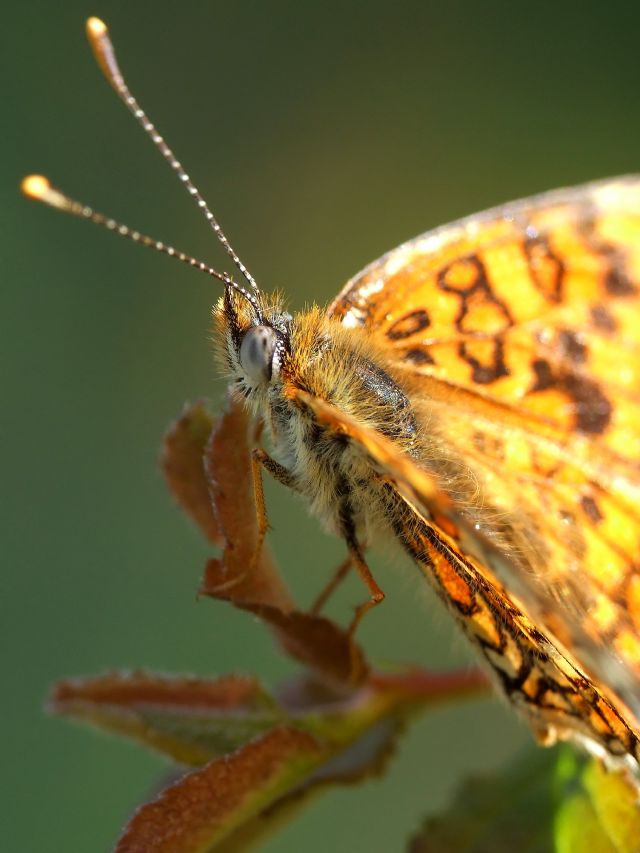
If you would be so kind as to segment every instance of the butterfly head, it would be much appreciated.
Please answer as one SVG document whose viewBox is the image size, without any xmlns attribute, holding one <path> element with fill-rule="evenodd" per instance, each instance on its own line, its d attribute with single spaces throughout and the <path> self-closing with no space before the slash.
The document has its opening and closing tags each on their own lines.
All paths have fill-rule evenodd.
<svg viewBox="0 0 640 853">
<path fill-rule="evenodd" d="M 281 300 L 277 295 L 267 302 L 260 292 L 242 292 L 227 286 L 224 296 L 214 308 L 214 318 L 218 333 L 216 341 L 224 368 L 231 374 L 244 396 L 260 396 L 279 382 L 282 368 L 291 352 L 291 332 L 292 316 L 283 309 Z"/>
</svg>

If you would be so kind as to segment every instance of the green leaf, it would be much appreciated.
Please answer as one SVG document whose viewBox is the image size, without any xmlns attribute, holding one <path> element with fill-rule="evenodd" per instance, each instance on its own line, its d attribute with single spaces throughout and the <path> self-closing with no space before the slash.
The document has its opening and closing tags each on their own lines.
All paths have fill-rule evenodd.
<svg viewBox="0 0 640 853">
<path fill-rule="evenodd" d="M 568 746 L 547 750 L 540 749 L 528 752 L 502 774 L 469 780 L 462 786 L 449 809 L 442 815 L 427 820 L 408 848 L 411 853 L 551 853 L 637 853 L 640 849 L 640 812 L 635 785 L 624 774 L 608 771 L 596 760 L 580 755 Z"/>
<path fill-rule="evenodd" d="M 637 853 L 640 849 L 640 810 L 637 788 L 630 776 L 622 772 L 610 772 L 598 761 L 583 762 L 577 780 L 577 790 L 563 802 L 558 812 L 556 827 L 557 853 Z"/>
<path fill-rule="evenodd" d="M 427 819 L 419 833 L 410 844 L 410 853 L 517 853 L 548 853 L 553 850 L 552 825 L 555 803 L 553 774 L 557 757 L 551 751 L 537 750 L 529 753 L 506 773 L 499 776 L 490 776 L 471 779 L 463 784 L 449 809 L 443 815 Z"/>
</svg>

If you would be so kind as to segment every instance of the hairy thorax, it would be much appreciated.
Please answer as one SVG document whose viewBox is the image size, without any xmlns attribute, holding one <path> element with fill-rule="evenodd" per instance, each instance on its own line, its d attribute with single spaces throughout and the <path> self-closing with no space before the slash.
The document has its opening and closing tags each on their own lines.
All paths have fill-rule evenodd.
<svg viewBox="0 0 640 853">
<path fill-rule="evenodd" d="M 319 426 L 315 418 L 297 403 L 288 399 L 286 389 L 292 385 L 327 402 L 365 426 L 375 429 L 416 458 L 421 448 L 418 423 L 406 391 L 372 346 L 352 334 L 347 339 L 340 326 L 324 321 L 294 329 L 292 352 L 305 352 L 305 360 L 291 356 L 282 368 L 283 380 L 271 386 L 262 401 L 262 416 L 270 436 L 274 456 L 291 474 L 295 489 L 305 497 L 312 512 L 334 533 L 342 534 L 348 518 L 353 524 L 356 535 L 363 545 L 371 543 L 377 535 L 387 531 L 391 523 L 385 482 L 368 456 L 346 436 Z"/>
</svg>

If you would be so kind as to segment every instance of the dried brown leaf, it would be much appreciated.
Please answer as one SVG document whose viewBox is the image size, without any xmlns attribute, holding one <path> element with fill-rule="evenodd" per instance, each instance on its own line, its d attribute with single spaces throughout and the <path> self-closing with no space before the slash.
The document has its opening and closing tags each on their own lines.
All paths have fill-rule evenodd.
<svg viewBox="0 0 640 853">
<path fill-rule="evenodd" d="M 228 710 L 253 704 L 257 697 L 263 696 L 263 690 L 253 677 L 232 675 L 214 680 L 193 676 L 176 677 L 141 671 L 108 673 L 88 679 L 71 679 L 58 682 L 55 686 L 50 699 L 52 710 L 66 712 L 70 703 L 80 701 L 129 707 L 145 705 L 164 705 L 203 709 Z"/>
<path fill-rule="evenodd" d="M 181 415 L 170 427 L 165 436 L 161 456 L 161 463 L 164 475 L 170 490 L 181 507 L 192 519 L 211 543 L 222 547 L 224 538 L 214 511 L 208 484 L 204 469 L 204 451 L 214 424 L 214 419 L 201 401 L 193 404 L 186 404 Z"/>
<path fill-rule="evenodd" d="M 225 598 L 234 602 L 238 599 L 262 602 L 286 611 L 293 608 L 293 601 L 266 547 L 259 548 L 259 535 L 251 459 L 253 426 L 241 402 L 230 397 L 225 411 L 216 424 L 205 449 L 204 464 L 215 514 L 223 536 L 224 548 L 223 556 L 218 562 L 217 582 L 225 592 Z"/>
</svg>

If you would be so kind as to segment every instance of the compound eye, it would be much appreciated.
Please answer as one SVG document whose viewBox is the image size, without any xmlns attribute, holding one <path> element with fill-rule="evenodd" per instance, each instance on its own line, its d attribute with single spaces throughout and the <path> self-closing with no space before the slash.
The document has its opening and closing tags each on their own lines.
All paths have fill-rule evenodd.
<svg viewBox="0 0 640 853">
<path fill-rule="evenodd" d="M 270 381 L 272 374 L 272 364 L 277 342 L 277 334 L 274 329 L 268 326 L 256 326 L 251 328 L 245 333 L 240 346 L 239 356 L 240 364 L 248 380 L 254 384 L 258 384 Z"/>
</svg>

